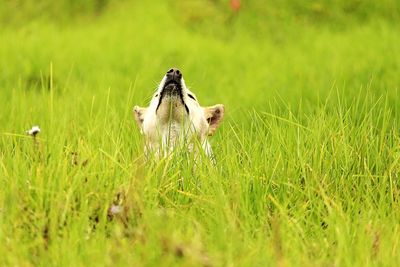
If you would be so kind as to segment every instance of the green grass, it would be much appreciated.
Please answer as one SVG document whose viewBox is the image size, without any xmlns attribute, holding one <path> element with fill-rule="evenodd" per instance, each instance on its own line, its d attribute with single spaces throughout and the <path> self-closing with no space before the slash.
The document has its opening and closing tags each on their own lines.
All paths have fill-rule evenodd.
<svg viewBox="0 0 400 267">
<path fill-rule="evenodd" d="M 339 29 L 323 25 L 288 22 L 275 30 L 267 30 L 257 35 L 258 27 L 251 28 L 250 13 L 245 13 L 228 25 L 192 24 L 170 11 L 165 4 L 139 3 L 109 7 L 102 16 L 81 18 L 68 24 L 38 20 L 0 29 L 0 266 L 95 266 L 99 265 L 158 266 L 397 266 L 400 261 L 400 176 L 400 75 L 400 29 L 397 24 L 377 17 L 362 23 L 355 22 Z M 225 103 L 227 117 L 211 141 L 218 164 L 193 167 L 190 157 L 180 155 L 158 162 L 146 162 L 143 157 L 143 141 L 131 115 L 134 104 L 146 105 L 162 75 L 170 66 L 177 66 L 183 71 L 186 81 L 203 105 Z M 37 123 L 41 128 L 37 144 L 24 132 Z M 107 211 L 112 203 L 123 206 L 123 213 L 111 219 Z"/>
</svg>

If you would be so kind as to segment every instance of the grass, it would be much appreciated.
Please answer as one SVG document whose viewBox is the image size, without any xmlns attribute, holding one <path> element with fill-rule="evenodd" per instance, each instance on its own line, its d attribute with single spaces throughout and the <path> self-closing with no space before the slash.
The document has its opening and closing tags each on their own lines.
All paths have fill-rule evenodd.
<svg viewBox="0 0 400 267">
<path fill-rule="evenodd" d="M 137 3 L 110 8 L 99 18 L 82 18 L 69 24 L 58 24 L 38 19 L 17 27 L 1 28 L 0 58 L 0 237 L 0 266 L 85 266 L 89 265 L 176 266 L 396 266 L 400 260 L 400 215 L 399 204 L 400 140 L 399 49 L 400 35 L 398 24 L 378 18 L 337 29 L 322 25 L 286 24 L 269 36 L 267 31 L 258 37 L 239 19 L 230 26 L 218 26 L 207 32 L 208 25 L 189 27 L 184 20 L 169 12 L 167 4 Z M 211 141 L 218 163 L 193 167 L 189 157 L 180 155 L 158 162 L 146 162 L 143 158 L 143 141 L 131 115 L 134 104 L 146 105 L 157 83 L 170 66 L 177 66 L 183 71 L 186 81 L 203 105 L 225 103 L 226 119 Z M 36 143 L 24 131 L 37 124 L 42 128 Z M 124 208 L 118 216 L 111 216 L 108 209 L 113 204 Z"/>
</svg>

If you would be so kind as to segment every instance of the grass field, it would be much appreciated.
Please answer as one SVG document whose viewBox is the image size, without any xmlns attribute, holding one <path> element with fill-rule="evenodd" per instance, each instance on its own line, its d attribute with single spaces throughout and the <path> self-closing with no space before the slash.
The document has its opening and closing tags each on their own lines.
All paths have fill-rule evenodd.
<svg viewBox="0 0 400 267">
<path fill-rule="evenodd" d="M 357 17 L 327 21 L 311 20 L 269 19 L 265 29 L 245 6 L 236 14 L 222 13 L 201 1 L 193 2 L 196 7 L 185 5 L 185 1 L 139 1 L 109 6 L 99 14 L 60 19 L 38 18 L 3 24 L 0 32 L 0 266 L 364 266 L 399 266 L 400 255 L 400 25 L 397 17 L 375 15 L 368 19 Z M 159 162 L 146 162 L 143 158 L 143 141 L 131 115 L 134 104 L 146 105 L 164 73 L 174 65 L 183 71 L 186 82 L 203 105 L 223 103 L 226 109 L 225 120 L 211 141 L 217 160 L 217 165 L 194 166 L 190 158 L 179 155 Z M 35 140 L 24 132 L 37 124 L 42 129 Z M 110 216 L 109 208 L 112 204 L 123 209 L 117 216 Z"/>
</svg>

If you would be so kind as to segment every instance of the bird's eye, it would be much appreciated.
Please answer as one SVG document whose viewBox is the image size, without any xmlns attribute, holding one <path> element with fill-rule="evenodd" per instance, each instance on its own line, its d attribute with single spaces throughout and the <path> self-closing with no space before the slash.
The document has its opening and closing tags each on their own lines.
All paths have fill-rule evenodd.
<svg viewBox="0 0 400 267">
<path fill-rule="evenodd" d="M 153 97 L 158 97 L 158 94 L 157 94 Z"/>
<path fill-rule="evenodd" d="M 188 95 L 189 97 L 196 101 L 196 100 L 193 95 L 189 94 Z"/>
</svg>

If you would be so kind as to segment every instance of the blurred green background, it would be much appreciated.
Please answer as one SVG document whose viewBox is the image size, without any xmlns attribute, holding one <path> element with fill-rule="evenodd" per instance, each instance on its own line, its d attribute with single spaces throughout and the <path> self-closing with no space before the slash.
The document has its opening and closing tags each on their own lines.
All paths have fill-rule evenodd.
<svg viewBox="0 0 400 267">
<path fill-rule="evenodd" d="M 312 98 L 324 97 L 335 84 L 351 93 L 374 82 L 379 83 L 373 91 L 385 91 L 389 88 L 397 88 L 399 59 L 397 49 L 400 7 L 397 0 L 375 1 L 371 0 L 331 1 L 241 1 L 238 9 L 229 0 L 124 1 L 99 0 L 95 1 L 2 1 L 0 14 L 2 39 L 0 50 L 1 83 L 7 87 L 38 87 L 49 78 L 50 62 L 53 66 L 54 85 L 57 92 L 65 92 L 67 83 L 78 83 L 79 87 L 91 87 L 100 86 L 101 91 L 110 89 L 122 92 L 135 82 L 145 91 L 154 87 L 148 81 L 157 82 L 164 71 L 171 66 L 181 67 L 192 88 L 200 87 L 200 99 L 204 98 L 217 79 L 219 84 L 214 93 L 220 94 L 220 87 L 231 87 L 245 101 L 250 101 L 252 106 L 265 105 L 264 98 L 254 99 L 253 94 L 245 91 L 262 92 L 267 97 L 278 93 L 285 98 L 297 97 Z M 146 96 L 139 91 L 135 97 L 142 101 Z M 231 93 L 223 97 L 230 103 Z"/>
<path fill-rule="evenodd" d="M 259 28 L 250 29 L 255 33 L 266 28 L 274 21 L 285 21 L 289 20 L 298 22 L 346 24 L 350 22 L 364 22 L 378 18 L 382 18 L 392 21 L 399 20 L 399 6 L 397 0 L 384 0 L 380 1 L 366 0 L 308 0 L 299 1 L 287 0 L 279 1 L 241 0 L 237 1 L 223 0 L 195 0 L 189 1 L 179 0 L 177 1 L 152 1 L 155 5 L 164 4 L 169 5 L 176 17 L 189 24 L 194 24 L 209 21 L 226 23 L 232 18 L 232 12 L 240 11 L 243 23 L 254 26 L 258 24 Z M 29 0 L 1 0 L 1 20 L 3 24 L 21 24 L 33 19 L 42 18 L 60 22 L 86 16 L 94 18 L 100 16 L 115 6 L 140 1 L 92 0 L 51 1 L 41 0 L 37 1 Z"/>
</svg>

